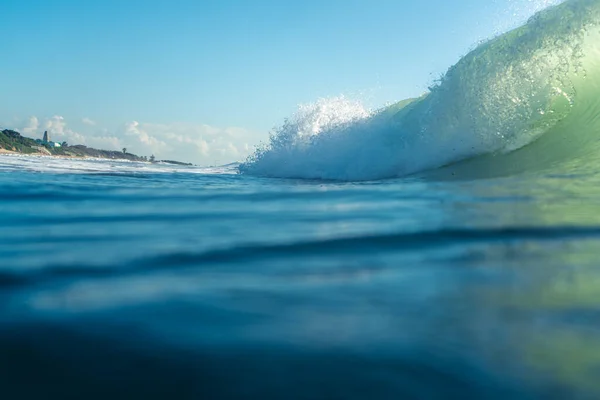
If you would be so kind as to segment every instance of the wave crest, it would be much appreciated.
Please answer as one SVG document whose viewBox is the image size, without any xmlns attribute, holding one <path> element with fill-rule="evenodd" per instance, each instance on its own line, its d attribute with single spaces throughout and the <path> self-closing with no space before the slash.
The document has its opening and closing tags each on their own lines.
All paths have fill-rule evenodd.
<svg viewBox="0 0 600 400">
<path fill-rule="evenodd" d="M 292 119 L 288 120 L 271 135 L 269 144 L 257 150 L 240 168 L 240 172 L 258 176 L 345 180 L 365 180 L 397 177 L 435 168 L 482 155 L 511 153 L 535 141 L 566 121 L 576 108 L 587 109 L 594 80 L 598 71 L 598 23 L 600 19 L 600 0 L 571 0 L 539 12 L 523 26 L 484 43 L 454 65 L 430 92 L 417 99 L 409 99 L 376 111 L 369 111 L 359 103 L 343 98 L 324 100 L 302 107 Z"/>
</svg>

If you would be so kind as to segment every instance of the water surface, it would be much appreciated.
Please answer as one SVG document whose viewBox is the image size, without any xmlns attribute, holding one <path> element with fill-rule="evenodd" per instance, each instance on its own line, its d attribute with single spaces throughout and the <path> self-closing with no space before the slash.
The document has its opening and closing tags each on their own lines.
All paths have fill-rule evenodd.
<svg viewBox="0 0 600 400">
<path fill-rule="evenodd" d="M 238 174 L 234 168 L 209 169 L 112 162 L 5 156 L 0 158 L 0 336 L 0 383 L 8 398 L 133 396 L 151 398 L 390 398 L 507 397 L 531 398 L 568 396 L 595 397 L 599 392 L 600 337 L 597 333 L 600 241 L 599 174 L 561 175 L 553 171 L 491 179 L 460 181 L 413 178 L 354 183 L 256 178 Z"/>
</svg>

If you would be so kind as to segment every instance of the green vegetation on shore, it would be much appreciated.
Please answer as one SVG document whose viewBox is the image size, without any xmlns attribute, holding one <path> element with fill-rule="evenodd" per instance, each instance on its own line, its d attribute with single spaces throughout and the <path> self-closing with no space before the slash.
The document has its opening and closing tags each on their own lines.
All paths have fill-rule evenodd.
<svg viewBox="0 0 600 400">
<path fill-rule="evenodd" d="M 39 145 L 32 139 L 21 136 L 18 132 L 11 130 L 4 130 L 0 132 L 0 148 L 10 151 L 14 151 L 20 153 L 27 154 L 38 153 L 39 151 L 35 147 Z"/>
<path fill-rule="evenodd" d="M 76 157 L 87 157 L 147 162 L 157 162 L 153 155 L 149 157 L 136 155 L 128 152 L 125 148 L 121 151 L 100 150 L 80 145 L 69 146 L 66 142 L 60 147 L 54 147 L 23 136 L 19 132 L 12 130 L 6 129 L 0 131 L 0 148 L 5 150 L 23 154 L 35 154 L 55 156 Z M 162 161 L 162 162 L 179 165 L 193 165 L 174 161 Z"/>
</svg>

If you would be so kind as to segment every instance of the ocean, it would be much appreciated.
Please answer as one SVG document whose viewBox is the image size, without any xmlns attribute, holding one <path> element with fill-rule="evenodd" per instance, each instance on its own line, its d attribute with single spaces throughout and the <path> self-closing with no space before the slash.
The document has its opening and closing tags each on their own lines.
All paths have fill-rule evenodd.
<svg viewBox="0 0 600 400">
<path fill-rule="evenodd" d="M 347 98 L 324 99 L 302 109 L 274 131 L 269 142 L 240 163 L 211 168 L 89 159 L 67 159 L 14 155 L 0 155 L 0 395 L 1 399 L 82 398 L 273 399 L 600 398 L 600 26 L 600 0 L 571 0 L 537 14 L 526 25 L 483 44 L 461 59 L 428 94 L 373 111 Z"/>
</svg>

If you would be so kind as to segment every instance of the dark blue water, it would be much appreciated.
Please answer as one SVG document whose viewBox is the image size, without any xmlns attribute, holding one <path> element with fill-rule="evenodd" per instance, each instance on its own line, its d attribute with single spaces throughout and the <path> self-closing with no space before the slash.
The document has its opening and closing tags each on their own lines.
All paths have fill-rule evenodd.
<svg viewBox="0 0 600 400">
<path fill-rule="evenodd" d="M 600 176 L 596 173 L 565 174 L 550 171 L 490 179 L 464 180 L 413 178 L 362 183 L 261 179 L 236 174 L 235 168 L 208 169 L 0 156 L 0 399 L 208 398 L 363 399 L 460 398 L 594 398 L 600 395 L 600 212 Z"/>
</svg>

